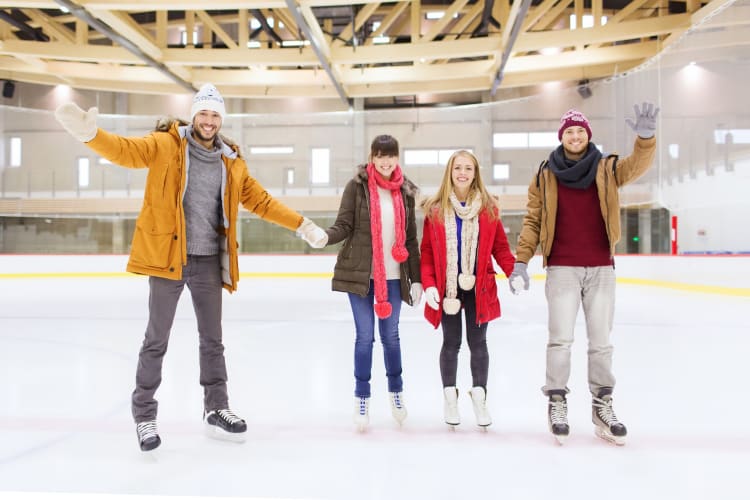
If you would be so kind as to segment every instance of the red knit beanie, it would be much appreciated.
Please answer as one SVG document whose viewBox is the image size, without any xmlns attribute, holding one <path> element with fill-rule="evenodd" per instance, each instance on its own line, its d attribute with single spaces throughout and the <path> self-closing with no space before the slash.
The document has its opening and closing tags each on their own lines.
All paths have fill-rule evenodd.
<svg viewBox="0 0 750 500">
<path fill-rule="evenodd" d="M 564 114 L 560 120 L 560 126 L 558 130 L 558 139 L 562 141 L 562 135 L 565 129 L 572 126 L 579 126 L 585 129 L 587 133 L 590 142 L 592 135 L 589 122 L 585 116 L 580 112 L 571 108 Z"/>
</svg>

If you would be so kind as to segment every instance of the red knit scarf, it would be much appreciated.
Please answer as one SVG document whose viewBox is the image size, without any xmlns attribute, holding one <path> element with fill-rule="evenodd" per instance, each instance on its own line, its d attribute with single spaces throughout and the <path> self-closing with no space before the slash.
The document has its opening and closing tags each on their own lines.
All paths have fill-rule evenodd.
<svg viewBox="0 0 750 500">
<path fill-rule="evenodd" d="M 392 311 L 391 305 L 388 301 L 388 293 L 386 279 L 382 233 L 381 208 L 378 187 L 390 190 L 393 202 L 395 226 L 395 242 L 391 250 L 393 258 L 400 263 L 405 262 L 409 255 L 405 245 L 405 208 L 400 188 L 404 180 L 400 166 L 396 166 L 389 181 L 382 177 L 371 162 L 367 165 L 368 183 L 368 189 L 370 196 L 370 217 L 373 259 L 373 274 L 376 304 L 374 306 L 375 314 L 381 319 L 389 317 Z"/>
</svg>

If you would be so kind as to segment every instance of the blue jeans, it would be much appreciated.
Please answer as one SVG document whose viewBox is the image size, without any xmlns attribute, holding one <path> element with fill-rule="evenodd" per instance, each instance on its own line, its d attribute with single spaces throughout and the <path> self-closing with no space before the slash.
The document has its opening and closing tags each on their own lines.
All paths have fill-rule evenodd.
<svg viewBox="0 0 750 500">
<path fill-rule="evenodd" d="M 374 338 L 374 325 L 375 321 L 374 304 L 374 283 L 371 279 L 368 294 L 364 297 L 352 293 L 348 293 L 355 324 L 356 332 L 354 355 L 355 397 L 371 397 L 370 384 Z M 392 307 L 392 314 L 387 318 L 378 320 L 378 324 L 381 342 L 383 347 L 385 367 L 389 392 L 401 392 L 403 386 L 400 341 L 398 329 L 401 305 L 400 279 L 387 280 L 388 300 Z"/>
</svg>

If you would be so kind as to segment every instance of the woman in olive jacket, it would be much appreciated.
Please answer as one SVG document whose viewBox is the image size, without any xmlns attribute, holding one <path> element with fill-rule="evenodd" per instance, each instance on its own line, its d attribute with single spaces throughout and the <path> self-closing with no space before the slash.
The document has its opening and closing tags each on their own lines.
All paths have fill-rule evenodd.
<svg viewBox="0 0 750 500">
<path fill-rule="evenodd" d="M 401 301 L 411 305 L 419 304 L 422 292 L 415 212 L 415 200 L 418 190 L 414 184 L 404 177 L 398 164 L 399 148 L 397 140 L 385 134 L 375 138 L 372 144 L 368 164 L 358 166 L 356 175 L 346 184 L 335 224 L 327 229 L 328 245 L 344 241 L 337 258 L 332 283 L 333 291 L 347 292 L 354 318 L 356 333 L 354 354 L 355 394 L 354 422 L 362 431 L 369 424 L 369 403 L 375 316 L 379 318 L 378 325 L 384 356 L 392 414 L 399 424 L 407 417 L 402 395 L 403 384 L 399 328 Z"/>
</svg>

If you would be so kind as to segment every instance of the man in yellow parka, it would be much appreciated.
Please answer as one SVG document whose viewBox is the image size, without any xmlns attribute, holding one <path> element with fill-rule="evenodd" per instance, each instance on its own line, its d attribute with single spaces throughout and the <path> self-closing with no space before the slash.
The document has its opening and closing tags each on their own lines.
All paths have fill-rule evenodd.
<svg viewBox="0 0 750 500">
<path fill-rule="evenodd" d="M 204 389 L 204 422 L 207 432 L 213 437 L 243 442 L 247 426 L 229 407 L 221 321 L 222 287 L 231 292 L 236 290 L 239 277 L 236 231 L 239 204 L 264 219 L 293 231 L 314 248 L 322 248 L 328 242 L 325 232 L 311 221 L 273 198 L 249 173 L 237 147 L 219 134 L 226 112 L 223 98 L 213 85 L 205 83 L 193 98 L 190 124 L 175 120 L 158 124 L 156 130 L 145 137 L 125 138 L 97 128 L 97 107 L 84 111 L 73 103 L 64 104 L 55 111 L 56 118 L 71 135 L 111 162 L 129 168 L 149 168 L 142 208 L 137 220 L 127 267 L 128 272 L 149 275 L 149 318 L 136 373 L 136 387 L 132 395 L 132 410 L 141 451 L 150 451 L 162 444 L 156 426 L 158 404 L 154 396 L 161 382 L 161 370 L 178 301 L 185 284 L 189 288 L 197 321 L 200 340 L 200 382 Z"/>
</svg>

